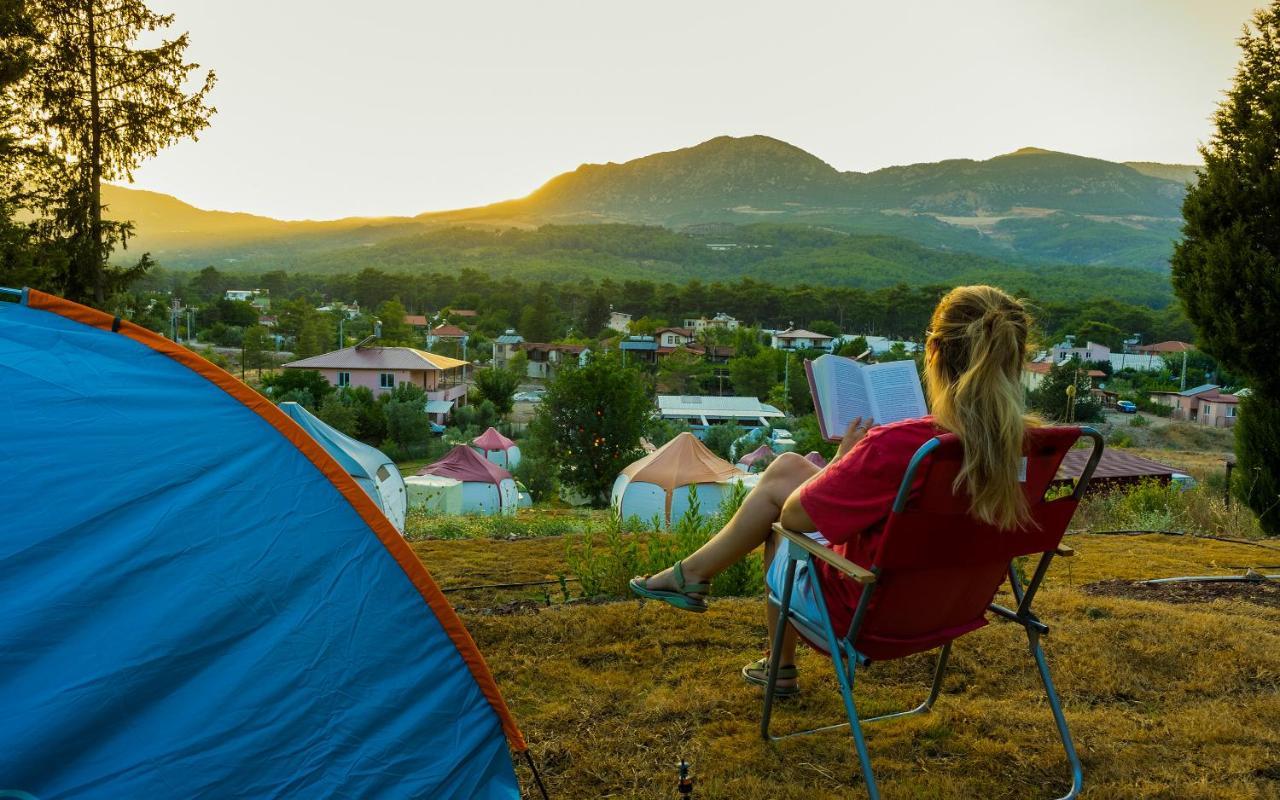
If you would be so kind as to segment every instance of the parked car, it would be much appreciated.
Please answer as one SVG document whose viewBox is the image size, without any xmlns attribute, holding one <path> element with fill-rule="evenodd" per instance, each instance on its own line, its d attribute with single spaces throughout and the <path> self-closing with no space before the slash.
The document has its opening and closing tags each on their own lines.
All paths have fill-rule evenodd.
<svg viewBox="0 0 1280 800">
<path fill-rule="evenodd" d="M 539 389 L 534 390 L 519 392 L 513 395 L 514 400 L 520 402 L 538 403 L 543 401 L 545 394 L 545 390 Z"/>
<path fill-rule="evenodd" d="M 1118 410 L 1122 413 L 1129 414 L 1136 413 L 1138 409 L 1135 403 L 1125 400 L 1119 400 L 1116 405 Z"/>
</svg>

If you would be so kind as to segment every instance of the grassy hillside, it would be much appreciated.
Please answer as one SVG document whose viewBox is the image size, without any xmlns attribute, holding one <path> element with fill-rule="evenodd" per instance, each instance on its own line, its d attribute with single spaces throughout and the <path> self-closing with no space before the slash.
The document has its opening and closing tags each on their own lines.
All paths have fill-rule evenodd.
<svg viewBox="0 0 1280 800">
<path fill-rule="evenodd" d="M 760 691 L 745 684 L 736 671 L 765 649 L 762 599 L 713 598 L 710 613 L 693 616 L 653 602 L 565 603 L 559 584 L 514 590 L 455 591 L 465 586 L 542 580 L 568 574 L 565 556 L 566 538 L 414 542 L 413 547 L 458 608 L 486 658 L 532 749 L 553 797 L 674 798 L 675 764 L 682 758 L 691 762 L 698 798 L 846 798 L 861 793 L 847 732 L 837 731 L 770 746 L 759 741 Z M 1077 535 L 1068 539 L 1079 555 L 1054 563 L 1036 605 L 1053 632 L 1044 643 L 1085 768 L 1085 797 L 1121 800 L 1155 797 L 1215 799 L 1274 798 L 1280 790 L 1280 636 L 1280 610 L 1261 599 L 1208 598 L 1175 604 L 1152 592 L 1149 600 L 1116 595 L 1134 580 L 1190 574 L 1239 573 L 1244 565 L 1276 563 L 1275 549 L 1186 538 Z M 941 697 L 931 714 L 868 726 L 868 744 L 885 797 L 974 798 L 1054 797 L 1066 790 L 1068 771 L 1020 632 L 998 621 L 958 641 Z M 859 676 L 860 710 L 868 716 L 906 707 L 924 698 L 931 661 L 923 655 L 874 665 Z M 778 707 L 776 722 L 785 730 L 842 719 L 830 666 L 803 647 L 799 659 L 803 695 Z"/>
</svg>

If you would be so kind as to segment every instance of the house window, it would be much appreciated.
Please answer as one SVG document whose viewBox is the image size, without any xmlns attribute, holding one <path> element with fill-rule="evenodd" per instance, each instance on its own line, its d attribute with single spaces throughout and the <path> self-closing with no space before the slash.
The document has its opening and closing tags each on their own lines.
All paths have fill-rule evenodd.
<svg viewBox="0 0 1280 800">
<path fill-rule="evenodd" d="M 394 373 L 385 372 L 380 374 L 380 387 L 384 389 L 392 389 L 395 385 L 395 378 Z"/>
<path fill-rule="evenodd" d="M 350 387 L 350 372 L 337 372 L 337 385 L 340 387 Z"/>
<path fill-rule="evenodd" d="M 1206 418 L 1212 417 L 1213 408 L 1211 404 L 1205 403 L 1203 406 L 1203 416 Z"/>
<path fill-rule="evenodd" d="M 1236 416 L 1236 410 L 1237 410 L 1235 406 L 1228 406 L 1226 410 L 1225 417 L 1232 418 Z"/>
</svg>

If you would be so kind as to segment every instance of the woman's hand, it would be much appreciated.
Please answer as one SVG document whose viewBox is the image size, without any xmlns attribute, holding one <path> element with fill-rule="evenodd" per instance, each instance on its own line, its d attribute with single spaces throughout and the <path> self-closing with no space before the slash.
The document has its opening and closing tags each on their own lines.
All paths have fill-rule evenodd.
<svg viewBox="0 0 1280 800">
<path fill-rule="evenodd" d="M 851 422 L 841 441 L 833 461 L 838 461 L 858 443 L 866 434 L 870 427 L 874 425 L 873 419 L 868 417 L 864 423 L 862 417 L 858 417 Z"/>
</svg>

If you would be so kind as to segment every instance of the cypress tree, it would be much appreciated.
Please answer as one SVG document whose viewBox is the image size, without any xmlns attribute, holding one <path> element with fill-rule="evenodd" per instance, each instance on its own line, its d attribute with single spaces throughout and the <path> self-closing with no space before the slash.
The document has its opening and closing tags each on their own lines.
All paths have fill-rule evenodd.
<svg viewBox="0 0 1280 800">
<path fill-rule="evenodd" d="M 1183 205 L 1183 240 L 1176 246 L 1172 262 L 1173 286 L 1197 331 L 1199 345 L 1227 369 L 1245 377 L 1253 394 L 1241 406 L 1241 415 L 1235 429 L 1240 472 L 1237 493 L 1260 515 L 1264 529 L 1273 534 L 1280 533 L 1280 380 L 1276 354 L 1280 349 L 1280 185 L 1280 0 L 1274 0 L 1268 7 L 1257 12 L 1239 40 L 1242 54 L 1233 85 L 1215 115 L 1216 132 L 1201 150 L 1205 165 L 1196 184 L 1190 188 Z"/>
</svg>

